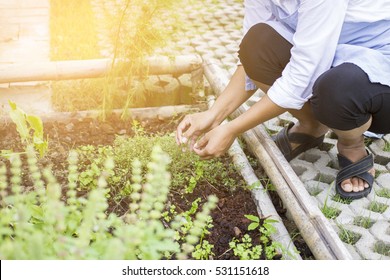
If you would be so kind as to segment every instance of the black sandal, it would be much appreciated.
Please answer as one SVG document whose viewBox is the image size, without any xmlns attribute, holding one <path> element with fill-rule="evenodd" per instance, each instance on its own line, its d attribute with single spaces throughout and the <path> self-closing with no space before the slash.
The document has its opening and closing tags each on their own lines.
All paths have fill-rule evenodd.
<svg viewBox="0 0 390 280">
<path fill-rule="evenodd" d="M 317 138 L 313 136 L 307 134 L 301 133 L 288 133 L 291 127 L 295 124 L 291 122 L 279 132 L 273 138 L 276 144 L 282 153 L 285 157 L 287 161 L 291 161 L 294 158 L 305 151 L 318 146 L 323 142 L 325 136 L 324 135 Z M 297 148 L 293 149 L 292 148 L 290 143 L 294 143 L 301 144 Z"/>
<path fill-rule="evenodd" d="M 372 169 L 374 165 L 373 155 L 367 152 L 367 156 L 358 161 L 354 163 L 342 155 L 338 154 L 338 159 L 340 170 L 337 175 L 336 180 L 336 193 L 339 194 L 341 198 L 346 199 L 357 199 L 365 197 L 371 192 L 374 181 L 374 176 L 367 172 Z M 342 189 L 341 184 L 343 181 L 353 177 L 357 177 L 365 181 L 370 186 L 362 191 L 356 192 L 346 192 Z"/>
</svg>

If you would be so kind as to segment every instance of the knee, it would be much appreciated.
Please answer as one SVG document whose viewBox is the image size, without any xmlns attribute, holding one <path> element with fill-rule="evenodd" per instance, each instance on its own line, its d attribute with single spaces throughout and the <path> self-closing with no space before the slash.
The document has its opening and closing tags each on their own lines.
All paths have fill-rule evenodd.
<svg viewBox="0 0 390 280">
<path fill-rule="evenodd" d="M 269 66 L 270 54 L 273 51 L 272 42 L 276 32 L 273 28 L 268 25 L 264 23 L 258 23 L 250 28 L 243 38 L 240 44 L 238 54 L 239 59 L 245 70 L 247 75 L 252 79 L 261 82 L 266 82 L 256 78 L 260 77 L 263 79 L 265 70 L 266 72 L 269 69 L 264 69 Z"/>
<path fill-rule="evenodd" d="M 310 101 L 313 112 L 315 117 L 322 123 L 332 128 L 335 128 L 333 123 L 333 119 L 334 119 L 339 109 L 336 107 L 341 104 L 338 100 L 341 95 L 339 89 L 336 82 L 338 78 L 329 71 L 319 77 L 316 81 L 313 87 L 313 95 Z"/>
<path fill-rule="evenodd" d="M 325 109 L 326 110 L 328 106 L 332 106 L 332 103 L 336 103 L 336 101 L 340 95 L 338 83 L 338 76 L 334 75 L 332 71 L 327 71 L 318 78 L 315 82 L 313 88 L 313 95 L 311 99 L 311 103 L 313 107 L 314 112 L 320 112 Z"/>
<path fill-rule="evenodd" d="M 252 56 L 258 58 L 258 54 L 263 50 L 267 48 L 271 48 L 270 43 L 271 39 L 274 35 L 275 32 L 272 27 L 264 23 L 258 23 L 251 27 L 244 36 L 240 44 L 240 48 L 238 53 L 242 63 L 249 60 Z"/>
<path fill-rule="evenodd" d="M 339 128 L 339 122 L 346 119 L 347 116 L 351 115 L 350 109 L 356 107 L 352 98 L 353 94 L 352 90 L 356 81 L 356 77 L 354 77 L 348 69 L 349 65 L 343 65 L 330 69 L 319 77 L 314 84 L 313 89 L 313 95 L 310 101 L 313 112 L 316 118 L 322 123 L 332 128 Z"/>
</svg>

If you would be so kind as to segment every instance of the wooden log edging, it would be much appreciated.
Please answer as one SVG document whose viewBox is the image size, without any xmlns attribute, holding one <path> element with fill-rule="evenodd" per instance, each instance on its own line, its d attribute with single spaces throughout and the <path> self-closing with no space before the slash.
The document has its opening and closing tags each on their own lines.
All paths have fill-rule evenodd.
<svg viewBox="0 0 390 280">
<path fill-rule="evenodd" d="M 3 65 L 0 66 L 0 83 L 28 82 L 33 81 L 44 81 L 65 80 L 91 78 L 95 78 L 102 77 L 110 73 L 113 64 L 117 64 L 121 63 L 126 64 L 126 60 L 122 59 L 118 59 L 113 63 L 113 59 L 108 58 L 103 59 L 83 60 L 55 61 L 31 63 L 23 63 Z M 175 57 L 159 56 L 149 57 L 143 62 L 148 69 L 148 75 L 154 75 L 170 74 L 178 76 L 185 73 L 190 73 L 202 67 L 202 58 L 198 55 L 184 55 Z"/>
<path fill-rule="evenodd" d="M 290 213 L 302 236 L 308 245 L 316 259 L 352 259 L 351 255 L 338 236 L 329 222 L 324 216 L 318 207 L 313 201 L 302 183 L 278 149 L 273 141 L 265 131 L 262 125 L 256 128 L 248 131 L 243 134 L 243 138 L 254 153 L 275 186 L 279 196 Z M 216 65 L 206 61 L 204 64 L 204 73 L 215 94 L 219 95 L 228 84 L 228 80 L 220 68 Z M 242 106 L 230 116 L 234 118 L 240 115 L 249 108 Z M 263 128 L 263 132 L 258 130 Z"/>
<path fill-rule="evenodd" d="M 181 105 L 169 106 L 155 107 L 141 108 L 119 109 L 112 110 L 112 114 L 118 117 L 125 115 L 132 119 L 146 120 L 147 119 L 154 119 L 165 120 L 170 119 L 176 116 L 186 114 L 203 111 L 207 108 L 206 104 L 199 104 L 195 105 Z M 53 112 L 46 114 L 36 115 L 41 118 L 43 122 L 56 122 L 60 123 L 67 122 L 75 120 L 80 120 L 88 118 L 95 119 L 100 118 L 103 114 L 103 112 L 98 110 L 91 110 L 87 111 L 65 112 Z M 11 122 L 10 117 L 6 115 L 0 118 L 0 122 L 7 123 Z"/>
<path fill-rule="evenodd" d="M 252 197 L 256 205 L 258 213 L 260 217 L 271 217 L 279 222 L 274 224 L 276 232 L 271 235 L 272 240 L 279 242 L 288 251 L 283 256 L 284 259 L 289 259 L 300 260 L 302 259 L 289 234 L 284 224 L 282 219 L 277 212 L 268 194 L 265 189 L 261 184 L 239 143 L 236 139 L 228 151 L 230 157 L 231 157 L 236 168 L 240 173 L 248 186 L 256 186 L 251 192 Z M 208 106 L 211 107 L 215 100 L 215 96 L 208 96 Z M 226 119 L 223 123 L 227 123 Z M 283 254 L 285 252 L 279 252 Z"/>
</svg>

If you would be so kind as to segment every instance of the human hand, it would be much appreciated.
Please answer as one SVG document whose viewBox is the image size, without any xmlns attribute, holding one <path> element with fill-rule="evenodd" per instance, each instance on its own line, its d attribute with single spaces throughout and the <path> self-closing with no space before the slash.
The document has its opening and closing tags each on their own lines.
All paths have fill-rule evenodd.
<svg viewBox="0 0 390 280">
<path fill-rule="evenodd" d="M 188 115 L 181 121 L 177 128 L 176 133 L 176 144 L 180 145 L 189 143 L 188 144 L 192 151 L 194 144 L 198 137 L 199 137 L 204 133 L 210 130 L 219 124 L 216 123 L 214 115 L 209 111 L 204 112 L 196 113 Z"/>
<path fill-rule="evenodd" d="M 193 148 L 194 152 L 199 155 L 203 159 L 209 159 L 223 155 L 230 147 L 234 141 L 237 136 L 230 130 L 228 125 L 223 125 L 217 127 L 213 129 L 207 133 L 200 139 L 196 143 Z"/>
</svg>

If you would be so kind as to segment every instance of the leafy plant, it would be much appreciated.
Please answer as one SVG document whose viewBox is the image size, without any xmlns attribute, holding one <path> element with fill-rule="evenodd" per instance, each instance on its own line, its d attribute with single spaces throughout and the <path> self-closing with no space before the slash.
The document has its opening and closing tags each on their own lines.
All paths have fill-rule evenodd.
<svg viewBox="0 0 390 280">
<path fill-rule="evenodd" d="M 15 123 L 17 131 L 23 144 L 26 146 L 33 145 L 34 147 L 39 153 L 41 157 L 45 154 L 48 148 L 48 141 L 44 139 L 44 133 L 42 120 L 38 116 L 31 114 L 26 113 L 13 102 L 9 100 L 10 110 L 9 114 L 13 122 Z"/>
<path fill-rule="evenodd" d="M 107 199 L 108 187 L 106 179 L 114 168 L 114 160 L 108 159 L 105 163 L 96 188 L 91 190 L 87 196 L 76 196 L 79 182 L 79 174 L 77 166 L 78 156 L 74 151 L 69 154 L 68 186 L 65 201 L 61 200 L 62 190 L 49 168 L 42 169 L 37 166 L 37 160 L 34 155 L 33 149 L 28 147 L 28 156 L 29 174 L 34 183 L 34 189 L 27 191 L 21 186 L 22 162 L 18 154 L 10 159 L 10 177 L 8 181 L 6 164 L 0 162 L 0 259 L 159 259 L 175 255 L 179 258 L 185 258 L 192 252 L 207 221 L 207 216 L 216 203 L 216 198 L 210 197 L 193 221 L 194 226 L 184 238 L 184 243 L 180 245 L 174 238 L 179 219 L 175 217 L 171 227 L 166 227 L 160 220 L 169 189 L 170 177 L 167 167 L 170 158 L 157 147 L 153 150 L 145 178 L 143 178 L 142 164 L 137 160 L 133 159 L 132 178 L 131 184 L 133 191 L 130 197 L 129 211 L 126 215 L 119 217 L 113 213 L 107 214 Z"/>
<path fill-rule="evenodd" d="M 271 237 L 277 230 L 273 224 L 279 222 L 273 219 L 267 218 L 260 220 L 260 218 L 256 216 L 250 215 L 245 215 L 246 218 L 253 222 L 248 226 L 248 230 L 254 230 L 258 229 L 261 233 L 260 237 L 260 241 L 263 246 L 266 259 L 272 259 L 278 254 L 278 250 L 281 250 L 283 253 L 287 253 L 287 251 L 280 242 L 272 241 Z"/>
<path fill-rule="evenodd" d="M 214 245 L 210 244 L 207 240 L 203 240 L 202 242 L 195 246 L 195 249 L 193 253 L 192 252 L 192 257 L 196 259 L 197 260 L 209 260 L 214 254 L 212 251 L 214 247 Z"/>
<path fill-rule="evenodd" d="M 179 214 L 178 214 L 174 205 L 171 205 L 168 210 L 162 213 L 162 216 L 166 222 L 171 222 L 176 216 L 177 223 L 177 227 L 175 239 L 179 242 L 185 241 L 187 234 L 194 230 L 194 227 L 197 226 L 196 232 L 199 234 L 199 242 L 195 247 L 192 253 L 192 257 L 195 259 L 202 260 L 210 259 L 214 254 L 211 250 L 215 247 L 206 240 L 203 239 L 210 234 L 209 229 L 213 228 L 213 222 L 212 217 L 208 215 L 205 222 L 201 228 L 199 224 L 197 225 L 195 223 L 194 216 L 198 210 L 201 199 L 197 198 L 196 200 L 192 202 L 190 209 Z"/>
<path fill-rule="evenodd" d="M 196 185 L 203 184 L 207 184 L 211 186 L 218 184 L 219 185 L 224 184 L 229 190 L 246 186 L 245 182 L 241 179 L 236 179 L 236 171 L 234 165 L 230 162 L 225 162 L 220 159 L 214 159 L 207 161 L 202 161 L 196 154 L 188 152 L 183 153 L 181 149 L 177 146 L 173 136 L 169 134 L 165 135 L 158 135 L 150 136 L 143 132 L 141 128 L 137 128 L 135 137 L 128 138 L 122 137 L 117 137 L 114 143 L 114 155 L 117 168 L 127 170 L 131 169 L 131 160 L 136 157 L 143 163 L 149 162 L 150 152 L 153 146 L 157 145 L 161 146 L 163 150 L 167 152 L 172 160 L 169 166 L 169 170 L 172 175 L 172 188 L 178 190 L 182 190 L 186 188 L 189 193 Z"/>
<path fill-rule="evenodd" d="M 230 248 L 233 249 L 234 255 L 240 258 L 240 260 L 251 260 L 258 259 L 261 257 L 262 251 L 263 250 L 261 245 L 256 245 L 256 246 L 252 244 L 252 238 L 247 234 L 245 234 L 242 238 L 241 243 L 238 239 L 234 238 L 233 239 L 229 244 Z"/>
<path fill-rule="evenodd" d="M 195 174 L 190 177 L 189 182 L 185 190 L 186 193 L 192 193 L 196 186 L 199 180 L 203 178 L 204 174 L 203 169 L 203 165 L 204 165 L 202 161 L 199 161 L 195 162 Z"/>
<path fill-rule="evenodd" d="M 215 247 L 206 240 L 204 240 L 205 236 L 210 234 L 209 229 L 213 228 L 213 221 L 211 217 L 212 216 L 208 216 L 206 221 L 202 229 L 200 236 L 200 240 L 199 242 L 192 253 L 192 257 L 193 257 L 198 260 L 206 260 L 211 258 L 214 254 L 211 250 Z"/>
<path fill-rule="evenodd" d="M 203 241 L 204 234 L 208 233 L 207 229 L 211 227 L 211 220 L 209 215 L 212 209 L 216 207 L 218 200 L 216 196 L 210 195 L 207 203 L 203 204 L 202 211 L 197 213 L 194 220 L 193 219 L 193 224 L 187 235 L 185 237 L 185 241 L 181 247 L 183 252 L 177 255 L 179 259 L 186 259 L 195 249 L 195 245 Z M 175 225 L 177 229 L 180 224 L 180 217 L 177 217 Z"/>
<path fill-rule="evenodd" d="M 259 217 L 252 215 L 245 215 L 245 217 L 251 221 L 248 227 L 248 231 L 258 230 L 261 234 L 259 238 L 260 244 L 258 245 L 254 245 L 251 237 L 247 234 L 244 235 L 240 243 L 235 237 L 229 244 L 230 248 L 233 249 L 234 255 L 239 257 L 241 260 L 256 259 L 260 258 L 264 254 L 267 259 L 274 259 L 275 256 L 278 255 L 278 251 L 282 251 L 284 255 L 285 254 L 289 254 L 280 242 L 272 241 L 271 237 L 277 230 L 273 224 L 279 221 L 270 218 L 260 219 Z"/>
<path fill-rule="evenodd" d="M 104 170 L 104 164 L 107 159 L 113 157 L 113 150 L 111 146 L 101 146 L 97 147 L 89 145 L 77 147 L 77 151 L 79 155 L 79 167 L 80 173 L 79 175 L 80 189 L 84 189 L 86 190 L 93 189 L 97 187 L 98 180 Z M 113 178 L 115 175 L 115 171 L 111 170 L 109 175 L 108 180 L 111 181 L 117 177 Z"/>
</svg>

